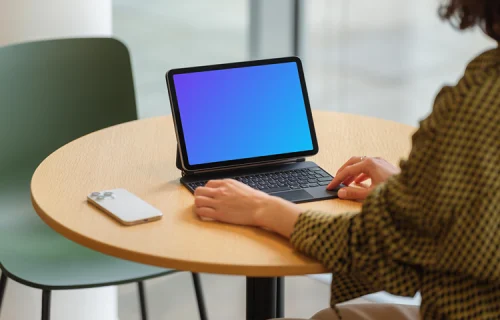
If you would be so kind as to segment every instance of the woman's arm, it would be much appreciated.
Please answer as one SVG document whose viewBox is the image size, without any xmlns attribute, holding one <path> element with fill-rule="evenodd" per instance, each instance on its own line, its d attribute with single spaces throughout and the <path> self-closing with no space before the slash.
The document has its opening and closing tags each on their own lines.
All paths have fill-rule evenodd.
<svg viewBox="0 0 500 320">
<path fill-rule="evenodd" d="M 289 239 L 302 209 L 297 205 L 254 189 L 240 182 L 233 180 L 227 179 L 225 180 L 209 181 L 206 186 L 197 188 L 195 192 L 195 213 L 200 216 L 234 224 L 248 225 L 261 227 L 277 233 Z"/>
</svg>

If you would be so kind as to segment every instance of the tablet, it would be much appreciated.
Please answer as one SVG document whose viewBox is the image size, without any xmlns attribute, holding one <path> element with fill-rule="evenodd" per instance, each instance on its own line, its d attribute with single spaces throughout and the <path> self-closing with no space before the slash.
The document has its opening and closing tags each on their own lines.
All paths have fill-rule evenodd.
<svg viewBox="0 0 500 320">
<path fill-rule="evenodd" d="M 296 57 L 282 58 L 176 69 L 167 72 L 166 78 L 178 144 L 181 167 L 186 171 L 209 170 L 260 165 L 302 158 L 317 154 L 318 146 L 301 60 Z"/>
</svg>

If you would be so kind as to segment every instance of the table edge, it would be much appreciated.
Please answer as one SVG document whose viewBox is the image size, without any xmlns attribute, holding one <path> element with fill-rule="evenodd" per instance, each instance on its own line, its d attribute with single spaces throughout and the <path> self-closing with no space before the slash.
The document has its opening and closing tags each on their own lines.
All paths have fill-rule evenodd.
<svg viewBox="0 0 500 320">
<path fill-rule="evenodd" d="M 226 265 L 214 263 L 196 262 L 188 262 L 181 260 L 144 254 L 118 247 L 113 246 L 82 235 L 67 228 L 46 214 L 37 203 L 32 193 L 31 196 L 31 201 L 35 211 L 42 220 L 56 232 L 68 239 L 83 246 L 107 255 L 137 263 L 177 270 L 204 273 L 258 277 L 295 276 L 312 274 L 329 273 L 319 262 L 308 266 L 244 266 Z"/>
</svg>

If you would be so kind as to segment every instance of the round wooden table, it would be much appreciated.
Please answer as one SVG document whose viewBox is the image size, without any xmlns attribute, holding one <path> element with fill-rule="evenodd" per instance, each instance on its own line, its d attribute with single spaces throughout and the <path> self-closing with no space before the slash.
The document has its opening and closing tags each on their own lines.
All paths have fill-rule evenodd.
<svg viewBox="0 0 500 320">
<path fill-rule="evenodd" d="M 175 167 L 176 143 L 173 123 L 170 116 L 135 121 L 98 131 L 78 139 L 64 146 L 45 159 L 34 173 L 31 184 L 32 201 L 36 211 L 45 222 L 62 235 L 84 246 L 113 256 L 146 264 L 187 271 L 239 275 L 245 275 L 249 278 L 247 293 L 247 309 L 256 304 L 264 303 L 260 286 L 277 285 L 273 277 L 322 273 L 327 272 L 321 264 L 294 251 L 287 240 L 269 232 L 253 228 L 201 221 L 193 212 L 193 195 L 179 183 L 180 171 Z M 333 174 L 352 155 L 381 156 L 395 164 L 410 151 L 410 137 L 415 128 L 390 121 L 339 113 L 316 111 L 314 117 L 320 151 L 318 155 L 309 159 Z M 90 192 L 114 188 L 125 188 L 161 210 L 164 215 L 160 221 L 129 227 L 121 225 L 88 203 L 85 198 Z M 300 204 L 304 209 L 309 208 L 327 211 L 336 214 L 343 212 L 360 210 L 360 203 L 336 199 L 332 200 Z M 247 316 L 255 320 L 259 316 Z"/>
</svg>

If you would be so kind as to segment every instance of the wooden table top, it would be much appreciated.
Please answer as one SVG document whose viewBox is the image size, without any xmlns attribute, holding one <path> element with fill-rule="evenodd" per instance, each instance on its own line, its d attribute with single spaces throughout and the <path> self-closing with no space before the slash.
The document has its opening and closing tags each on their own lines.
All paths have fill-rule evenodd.
<svg viewBox="0 0 500 320">
<path fill-rule="evenodd" d="M 98 131 L 78 139 L 64 146 L 52 154 L 40 164 L 33 176 L 31 184 L 32 200 L 36 211 L 45 222 L 62 235 L 82 245 L 113 256 L 147 264 L 186 271 L 253 276 L 277 276 L 311 274 L 326 272 L 321 264 L 294 251 L 288 241 L 277 235 L 255 228 L 200 221 L 192 211 L 193 197 L 179 182 L 180 172 L 175 166 L 176 144 L 173 122 L 170 116 L 135 121 Z M 318 155 L 309 159 L 333 174 L 352 155 L 381 156 L 395 164 L 410 151 L 410 137 L 415 128 L 390 121 L 340 113 L 316 111 L 314 117 L 320 150 Z M 125 188 L 161 210 L 164 215 L 161 220 L 136 226 L 123 226 L 86 202 L 86 197 L 90 192 L 114 188 Z M 336 214 L 348 211 L 360 211 L 360 203 L 336 199 L 325 201 L 300 204 L 304 208 L 323 210 Z"/>
</svg>

